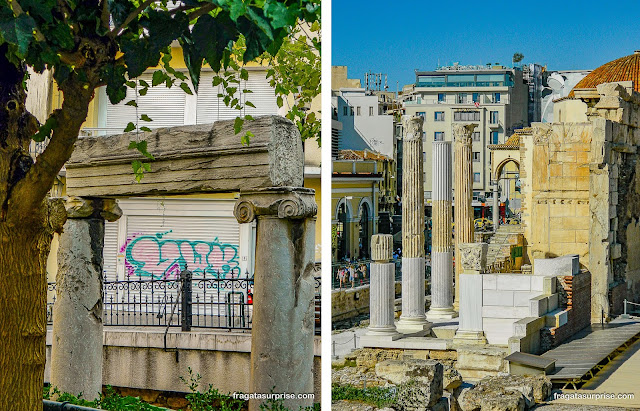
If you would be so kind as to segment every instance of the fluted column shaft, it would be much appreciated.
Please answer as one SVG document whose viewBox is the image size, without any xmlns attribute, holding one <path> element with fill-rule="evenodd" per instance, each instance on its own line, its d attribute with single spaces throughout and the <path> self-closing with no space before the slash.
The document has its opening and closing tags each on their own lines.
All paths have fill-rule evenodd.
<svg viewBox="0 0 640 411">
<path fill-rule="evenodd" d="M 431 306 L 427 315 L 427 319 L 451 318 L 457 315 L 453 309 L 453 293 L 452 224 L 452 173 L 451 142 L 432 142 L 433 153 L 432 158 L 432 239 L 431 260 L 432 264 L 431 275 Z"/>
<path fill-rule="evenodd" d="M 493 189 L 493 199 L 492 214 L 494 230 L 497 230 L 499 226 L 499 187 L 497 178 L 494 182 Z"/>
<path fill-rule="evenodd" d="M 455 155 L 454 164 L 456 168 L 455 177 L 455 254 L 456 258 L 455 271 L 455 292 L 454 309 L 458 310 L 460 298 L 459 275 L 462 269 L 459 259 L 460 254 L 459 247 L 461 243 L 472 243 L 474 240 L 473 206 L 472 208 L 473 186 L 472 149 L 472 134 L 477 125 L 473 124 L 464 125 L 454 124 L 453 129 L 455 144 Z"/>
<path fill-rule="evenodd" d="M 403 121 L 403 188 L 402 211 L 402 243 L 403 247 L 402 274 L 402 314 L 398 326 L 398 330 L 404 333 L 410 333 L 424 331 L 427 324 L 424 306 L 425 289 L 424 238 L 424 222 L 423 145 L 422 137 L 423 121 L 421 117 L 414 117 L 404 116 Z"/>
<path fill-rule="evenodd" d="M 372 236 L 371 249 L 372 262 L 370 266 L 371 271 L 370 294 L 370 323 L 367 334 L 373 336 L 399 336 L 394 323 L 395 295 L 395 264 L 390 261 L 392 257 L 393 249 L 393 236 L 389 234 L 379 234 Z"/>
</svg>

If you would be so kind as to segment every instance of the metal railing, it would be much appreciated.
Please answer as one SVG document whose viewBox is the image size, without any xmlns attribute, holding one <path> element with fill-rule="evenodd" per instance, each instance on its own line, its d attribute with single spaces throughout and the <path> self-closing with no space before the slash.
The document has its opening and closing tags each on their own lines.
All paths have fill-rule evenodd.
<svg viewBox="0 0 640 411">
<path fill-rule="evenodd" d="M 352 288 L 364 285 L 368 285 L 370 282 L 370 268 L 371 260 L 363 260 L 352 263 L 338 263 L 332 264 L 331 270 L 332 274 L 332 290 Z M 401 281 L 401 259 L 391 261 L 395 264 L 395 277 L 396 281 Z"/>
<path fill-rule="evenodd" d="M 146 326 L 179 327 L 184 331 L 189 331 L 191 327 L 236 330 L 250 330 L 252 326 L 254 278 L 224 278 L 204 273 L 201 277 L 193 278 L 190 271 L 185 270 L 180 273 L 180 277 L 172 279 L 157 279 L 145 277 L 138 277 L 117 281 L 110 281 L 105 277 L 103 281 L 103 325 L 108 326 Z M 47 288 L 48 295 L 46 315 L 48 325 L 53 324 L 54 306 L 56 299 L 56 282 L 50 282 Z M 321 277 L 314 277 L 315 299 L 316 334 L 320 335 L 320 299 Z"/>
</svg>

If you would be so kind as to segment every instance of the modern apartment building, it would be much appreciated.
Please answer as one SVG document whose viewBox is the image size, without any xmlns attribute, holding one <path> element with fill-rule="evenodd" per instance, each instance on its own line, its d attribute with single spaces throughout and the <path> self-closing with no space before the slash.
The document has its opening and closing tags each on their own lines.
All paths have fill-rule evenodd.
<svg viewBox="0 0 640 411">
<path fill-rule="evenodd" d="M 431 141 L 453 141 L 452 127 L 453 123 L 475 123 L 479 125 L 473 135 L 473 148 L 474 198 L 479 199 L 490 196 L 491 188 L 491 171 L 488 145 L 502 143 L 517 129 L 528 125 L 528 109 L 529 87 L 524 81 L 522 71 L 518 68 L 513 69 L 500 66 L 463 66 L 455 65 L 432 71 L 416 71 L 416 83 L 411 92 L 403 95 L 404 114 L 424 117 L 424 126 L 425 196 L 428 204 L 431 197 L 432 173 L 431 163 L 432 149 Z M 480 200 L 474 205 L 482 205 Z"/>
</svg>

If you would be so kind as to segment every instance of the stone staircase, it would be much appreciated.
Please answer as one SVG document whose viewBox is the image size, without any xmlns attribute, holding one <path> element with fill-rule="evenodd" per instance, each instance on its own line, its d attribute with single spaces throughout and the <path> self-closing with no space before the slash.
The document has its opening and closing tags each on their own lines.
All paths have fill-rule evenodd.
<svg viewBox="0 0 640 411">
<path fill-rule="evenodd" d="M 522 233 L 522 226 L 520 225 L 504 224 L 506 225 L 500 225 L 494 235 L 490 238 L 488 247 L 487 258 L 487 266 L 491 266 L 498 260 L 503 260 L 510 256 L 510 245 L 513 243 L 509 240 L 517 235 Z"/>
</svg>

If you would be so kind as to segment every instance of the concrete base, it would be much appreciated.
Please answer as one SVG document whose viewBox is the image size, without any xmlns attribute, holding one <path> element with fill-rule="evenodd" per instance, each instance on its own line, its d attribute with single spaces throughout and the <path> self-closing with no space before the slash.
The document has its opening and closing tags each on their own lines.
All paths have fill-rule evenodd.
<svg viewBox="0 0 640 411">
<path fill-rule="evenodd" d="M 397 324 L 397 331 L 402 334 L 407 335 L 418 337 L 422 337 L 427 336 L 430 332 L 432 324 L 426 321 L 426 319 L 402 318 L 402 316 Z"/>
<path fill-rule="evenodd" d="M 436 338 L 447 339 L 453 339 L 458 329 L 458 325 L 449 325 L 445 326 L 436 326 L 432 327 L 431 331 L 435 336 Z"/>
<path fill-rule="evenodd" d="M 396 335 L 380 335 L 366 334 L 360 337 L 359 342 L 362 347 L 387 347 L 391 343 L 400 339 L 404 336 L 398 332 Z"/>
<path fill-rule="evenodd" d="M 368 337 L 379 338 L 391 338 L 394 340 L 401 338 L 403 335 L 397 332 L 395 326 L 393 327 L 369 327 L 366 334 L 362 338 Z"/>
<path fill-rule="evenodd" d="M 452 342 L 456 345 L 480 345 L 487 344 L 487 340 L 485 336 L 483 331 L 470 331 L 458 330 Z"/>
<path fill-rule="evenodd" d="M 376 348 L 389 348 L 400 349 L 423 350 L 448 350 L 452 349 L 452 342 L 451 340 L 428 337 L 404 337 L 397 340 L 386 339 L 366 338 L 368 336 L 363 336 L 360 340 L 363 347 Z"/>
<path fill-rule="evenodd" d="M 458 313 L 451 307 L 445 307 L 441 308 L 431 308 L 426 314 L 427 320 L 432 321 L 442 319 L 452 319 L 458 317 Z"/>
</svg>

